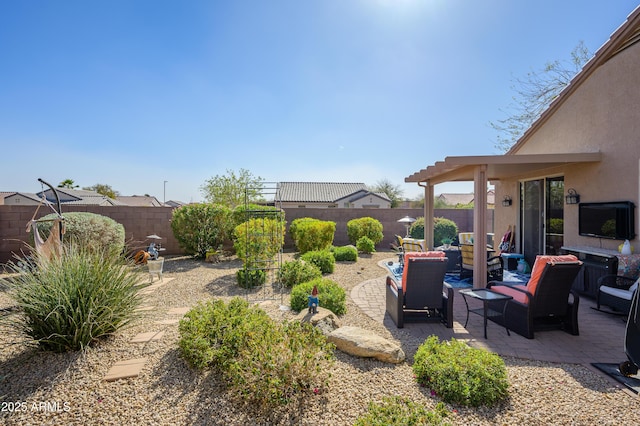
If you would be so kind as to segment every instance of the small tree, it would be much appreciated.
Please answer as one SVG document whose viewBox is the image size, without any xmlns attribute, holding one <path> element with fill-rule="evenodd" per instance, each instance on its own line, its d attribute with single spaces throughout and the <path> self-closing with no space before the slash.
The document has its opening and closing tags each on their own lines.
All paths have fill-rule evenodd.
<svg viewBox="0 0 640 426">
<path fill-rule="evenodd" d="M 217 175 L 207 180 L 200 188 L 203 195 L 208 202 L 224 205 L 232 208 L 245 203 L 245 194 L 251 204 L 262 200 L 260 195 L 263 187 L 263 179 L 260 177 L 254 177 L 248 170 L 240 169 L 238 174 L 231 170 L 227 170 L 227 175 Z"/>
</svg>

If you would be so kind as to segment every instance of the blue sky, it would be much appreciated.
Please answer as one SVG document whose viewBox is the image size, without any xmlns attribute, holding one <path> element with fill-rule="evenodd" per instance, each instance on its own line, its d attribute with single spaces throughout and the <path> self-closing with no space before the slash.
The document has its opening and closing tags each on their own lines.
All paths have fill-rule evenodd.
<svg viewBox="0 0 640 426">
<path fill-rule="evenodd" d="M 496 133 L 488 123 L 503 118 L 513 96 L 512 81 L 555 60 L 567 60 L 580 40 L 594 53 L 637 6 L 637 0 L 528 0 L 251 0 L 205 1 L 181 0 L 28 1 L 0 0 L 0 144 L 3 148 L 0 170 L 0 191 L 40 191 L 39 177 L 55 185 L 67 178 L 82 186 L 107 183 L 123 195 L 148 194 L 186 202 L 202 200 L 200 187 L 208 178 L 244 168 L 269 182 L 286 181 L 362 182 L 373 185 L 384 179 L 400 186 L 411 199 L 422 192 L 415 184 L 405 184 L 403 178 L 450 155 L 496 155 Z M 436 192 L 471 192 L 472 185 L 437 185 Z"/>
</svg>

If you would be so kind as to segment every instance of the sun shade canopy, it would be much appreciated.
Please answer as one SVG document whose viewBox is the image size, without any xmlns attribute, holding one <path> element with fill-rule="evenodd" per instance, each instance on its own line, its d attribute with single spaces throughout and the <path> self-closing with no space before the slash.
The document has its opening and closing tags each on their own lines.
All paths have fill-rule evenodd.
<svg viewBox="0 0 640 426">
<path fill-rule="evenodd" d="M 590 153 L 529 154 L 484 156 L 450 156 L 405 178 L 405 182 L 423 182 L 428 181 L 432 185 L 445 182 L 460 181 L 473 181 L 475 169 L 479 166 L 485 166 L 487 179 L 491 181 L 517 177 L 535 172 L 539 172 L 556 167 L 570 164 L 594 162 L 600 161 L 602 156 L 600 152 Z"/>
</svg>

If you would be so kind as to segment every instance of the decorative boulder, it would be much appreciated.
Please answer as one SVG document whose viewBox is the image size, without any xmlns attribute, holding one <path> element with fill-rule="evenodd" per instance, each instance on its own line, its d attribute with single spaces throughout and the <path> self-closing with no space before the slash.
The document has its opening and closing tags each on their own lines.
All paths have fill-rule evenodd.
<svg viewBox="0 0 640 426">
<path fill-rule="evenodd" d="M 358 327 L 347 326 L 336 329 L 327 336 L 329 341 L 335 344 L 337 349 L 354 356 L 374 358 L 384 362 L 397 364 L 405 361 L 405 355 L 402 349 L 398 345 L 367 330 Z"/>
<path fill-rule="evenodd" d="M 333 331 L 341 326 L 340 321 L 334 313 L 326 308 L 318 307 L 316 314 L 309 313 L 307 309 L 302 310 L 294 319 L 303 322 L 307 322 L 318 328 L 327 336 Z"/>
</svg>

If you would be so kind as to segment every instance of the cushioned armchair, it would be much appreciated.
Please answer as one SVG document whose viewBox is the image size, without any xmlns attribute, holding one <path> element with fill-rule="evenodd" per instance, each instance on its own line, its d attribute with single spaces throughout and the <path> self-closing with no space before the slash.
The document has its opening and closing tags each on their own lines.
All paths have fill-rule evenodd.
<svg viewBox="0 0 640 426">
<path fill-rule="evenodd" d="M 404 265 L 402 277 L 388 276 L 386 280 L 386 310 L 389 314 L 398 328 L 404 327 L 405 321 L 425 321 L 434 320 L 441 321 L 450 329 L 453 324 L 453 299 L 454 295 L 453 288 L 444 282 L 447 265 L 447 259 L 443 252 L 434 251 L 420 253 L 414 252 L 405 253 Z"/>
<path fill-rule="evenodd" d="M 633 296 L 638 287 L 638 283 L 640 279 L 636 280 L 628 277 L 617 275 L 604 275 L 597 280 L 598 290 L 596 297 L 597 309 L 600 310 L 602 304 L 611 308 L 613 313 L 628 315 L 630 309 Z"/>
<path fill-rule="evenodd" d="M 530 279 L 525 286 L 521 283 L 491 282 L 487 285 L 491 290 L 514 297 L 507 304 L 504 319 L 502 316 L 490 317 L 491 320 L 504 326 L 529 339 L 534 338 L 534 331 L 559 328 L 573 335 L 579 335 L 578 318 L 579 295 L 571 289 L 574 280 L 583 265 L 574 255 L 564 255 L 562 256 L 537 256 Z M 489 302 L 489 308 L 502 312 L 503 302 Z"/>
</svg>

